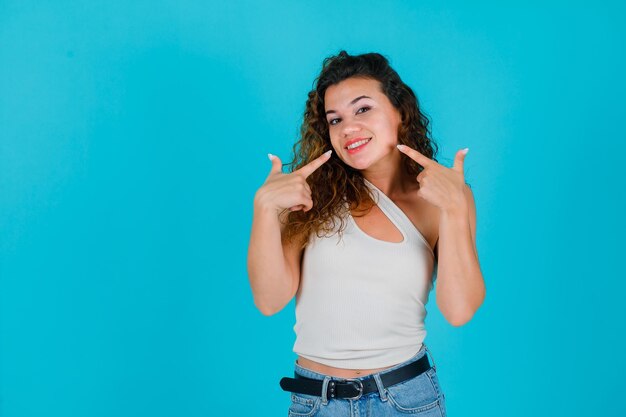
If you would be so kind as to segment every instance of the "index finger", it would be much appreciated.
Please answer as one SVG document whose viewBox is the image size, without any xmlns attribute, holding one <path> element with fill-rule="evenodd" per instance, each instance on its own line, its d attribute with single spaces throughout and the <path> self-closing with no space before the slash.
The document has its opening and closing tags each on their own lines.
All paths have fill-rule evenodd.
<svg viewBox="0 0 626 417">
<path fill-rule="evenodd" d="M 300 174 L 304 176 L 305 178 L 309 176 L 329 159 L 332 152 L 332 149 L 323 154 L 306 165 L 302 167 L 295 172 Z"/>
<path fill-rule="evenodd" d="M 418 151 L 409 147 L 405 145 L 400 144 L 396 146 L 400 151 L 424 167 L 428 166 L 435 162 Z"/>
</svg>

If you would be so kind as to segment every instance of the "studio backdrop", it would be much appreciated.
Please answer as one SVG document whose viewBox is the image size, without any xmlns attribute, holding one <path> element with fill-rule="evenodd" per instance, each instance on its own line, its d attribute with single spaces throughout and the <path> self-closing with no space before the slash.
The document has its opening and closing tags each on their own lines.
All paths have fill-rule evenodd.
<svg viewBox="0 0 626 417">
<path fill-rule="evenodd" d="M 477 209 L 477 248 L 487 290 L 484 304 L 466 326 L 452 327 L 440 314 L 432 291 L 428 305 L 426 342 L 435 360 L 450 416 L 625 416 L 621 390 L 626 369 L 623 335 L 625 201 L 623 174 L 626 133 L 626 12 L 620 2 L 520 2 L 315 1 L 53 1 L 0 1 L 0 415 L 4 417 L 126 417 L 286 415 L 290 399 L 278 381 L 294 372 L 294 301 L 276 315 L 264 316 L 255 307 L 245 268 L 255 193 L 270 172 L 269 152 L 289 162 L 302 120 L 305 100 L 324 58 L 345 49 L 351 54 L 381 52 L 417 95 L 439 147 L 438 162 L 450 167 L 457 150 L 468 147 L 464 174 L 473 191 Z"/>
</svg>

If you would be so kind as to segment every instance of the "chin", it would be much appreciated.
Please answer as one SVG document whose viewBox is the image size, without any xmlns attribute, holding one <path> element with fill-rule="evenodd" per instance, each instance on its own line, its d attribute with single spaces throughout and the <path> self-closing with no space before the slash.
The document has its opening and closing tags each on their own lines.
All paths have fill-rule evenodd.
<svg viewBox="0 0 626 417">
<path fill-rule="evenodd" d="M 344 160 L 344 163 L 348 166 L 354 169 L 359 170 L 363 170 L 367 168 L 371 165 L 371 161 L 353 161 L 355 160 L 349 161 L 350 162 Z"/>
</svg>

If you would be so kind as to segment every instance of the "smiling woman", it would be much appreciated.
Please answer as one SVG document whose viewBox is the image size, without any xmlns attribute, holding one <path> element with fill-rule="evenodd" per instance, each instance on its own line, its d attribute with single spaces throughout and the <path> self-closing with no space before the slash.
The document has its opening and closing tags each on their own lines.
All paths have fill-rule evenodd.
<svg viewBox="0 0 626 417">
<path fill-rule="evenodd" d="M 445 397 L 426 346 L 425 307 L 437 276 L 437 304 L 453 326 L 465 324 L 483 302 L 485 290 L 475 245 L 475 207 L 472 193 L 464 182 L 463 163 L 467 151 L 458 151 L 452 168 L 443 167 L 434 158 L 437 148 L 429 136 L 428 118 L 421 112 L 417 98 L 381 54 L 374 53 L 352 56 L 344 51 L 325 59 L 314 89 L 308 95 L 300 139 L 295 145 L 289 174 L 282 174 L 282 160 L 270 154 L 272 169 L 255 196 L 253 221 L 248 256 L 248 270 L 255 303 L 264 315 L 276 314 L 296 296 L 295 378 L 282 378 L 280 386 L 291 393 L 290 416 L 349 416 L 353 407 L 366 407 L 380 415 L 402 415 L 408 413 L 429 416 L 445 416 Z"/>
<path fill-rule="evenodd" d="M 397 144 L 397 133 L 401 118 L 400 112 L 395 108 L 381 90 L 379 81 L 373 79 L 352 77 L 330 87 L 326 90 L 325 97 L 326 106 L 331 109 L 325 112 L 328 119 L 330 137 L 333 148 L 338 150 L 337 156 L 345 163 L 357 169 L 363 169 L 369 166 L 372 161 L 382 160 L 377 165 L 388 163 L 380 158 L 385 153 L 391 158 L 395 157 L 395 164 L 399 166 L 401 155 L 396 152 L 391 152 Z M 362 92 L 367 93 L 351 99 L 356 95 Z"/>
</svg>

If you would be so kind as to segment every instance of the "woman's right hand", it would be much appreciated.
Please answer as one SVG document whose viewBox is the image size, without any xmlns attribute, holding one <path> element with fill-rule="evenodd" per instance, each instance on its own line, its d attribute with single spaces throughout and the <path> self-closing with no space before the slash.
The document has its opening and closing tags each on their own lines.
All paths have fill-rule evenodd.
<svg viewBox="0 0 626 417">
<path fill-rule="evenodd" d="M 255 198 L 255 204 L 272 208 L 278 213 L 287 208 L 291 211 L 304 210 L 305 212 L 311 209 L 313 205 L 310 186 L 305 179 L 326 162 L 331 157 L 332 149 L 294 172 L 287 174 L 282 173 L 282 163 L 279 157 L 271 154 L 272 168 L 266 180 L 256 193 Z"/>
</svg>

